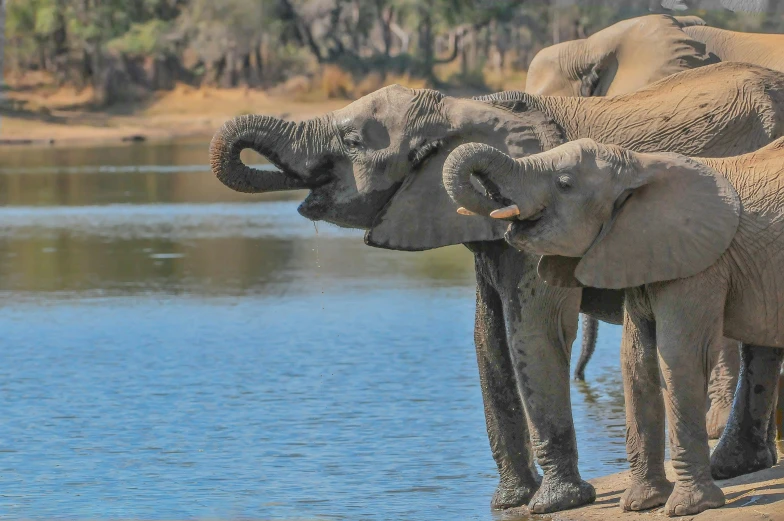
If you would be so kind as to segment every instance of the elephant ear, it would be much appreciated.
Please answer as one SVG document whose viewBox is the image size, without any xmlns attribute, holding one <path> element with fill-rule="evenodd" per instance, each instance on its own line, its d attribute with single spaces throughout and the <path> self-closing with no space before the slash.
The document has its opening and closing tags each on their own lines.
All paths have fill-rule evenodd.
<svg viewBox="0 0 784 521">
<path fill-rule="evenodd" d="M 480 141 L 481 136 L 469 127 L 466 134 L 456 135 L 451 138 L 451 146 L 443 145 L 436 155 L 428 159 L 418 170 L 410 172 L 399 189 L 376 218 L 372 227 L 365 235 L 365 243 L 371 246 L 398 250 L 417 251 L 470 242 L 498 240 L 503 238 L 508 223 L 480 216 L 467 216 L 456 213 L 458 205 L 450 198 L 443 185 L 442 169 L 449 152 L 460 144 L 470 141 Z M 513 139 L 507 139 L 500 133 L 485 136 L 484 142 L 517 157 L 554 148 L 564 142 L 563 131 L 542 112 L 529 109 L 529 95 L 518 91 L 508 91 L 480 97 L 474 99 L 516 114 L 525 113 L 525 124 L 516 130 Z"/>
<path fill-rule="evenodd" d="M 401 186 L 377 217 L 372 227 L 365 235 L 365 243 L 371 246 L 395 250 L 418 251 L 475 241 L 483 241 L 503 239 L 507 223 L 477 215 L 466 216 L 457 213 L 457 204 L 450 198 L 443 185 L 441 169 L 447 153 L 427 161 L 421 170 L 410 173 Z"/>
<path fill-rule="evenodd" d="M 598 288 L 619 289 L 692 276 L 708 268 L 726 251 L 734 237 L 739 223 L 741 204 L 737 193 L 727 179 L 705 165 L 683 156 L 666 154 L 624 170 L 623 182 L 628 189 L 616 203 L 613 217 L 604 227 L 575 269 L 575 277 L 584 285 Z"/>
</svg>

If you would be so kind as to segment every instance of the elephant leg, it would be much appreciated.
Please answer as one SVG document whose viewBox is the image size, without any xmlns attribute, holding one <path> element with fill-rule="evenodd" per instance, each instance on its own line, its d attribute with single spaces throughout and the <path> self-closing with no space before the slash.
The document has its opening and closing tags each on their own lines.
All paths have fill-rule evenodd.
<svg viewBox="0 0 784 521">
<path fill-rule="evenodd" d="M 505 247 L 504 252 L 494 259 L 506 324 L 507 338 L 520 392 L 529 422 L 535 454 L 544 474 L 541 486 L 529 503 L 532 513 L 546 513 L 584 505 L 595 500 L 595 491 L 592 485 L 582 480 L 577 465 L 577 448 L 570 401 L 570 380 L 569 367 L 571 346 L 576 336 L 581 293 L 579 289 L 556 288 L 545 285 L 536 275 L 536 264 L 539 258 Z"/>
<path fill-rule="evenodd" d="M 782 349 L 743 344 L 741 348 L 741 364 L 737 387 L 730 415 L 724 432 L 711 456 L 711 468 L 713 477 L 717 479 L 726 479 L 771 467 L 776 462 L 777 456 L 773 428 L 768 425 L 774 421 L 777 383 L 784 353 Z"/>
<path fill-rule="evenodd" d="M 598 333 L 598 320 L 590 315 L 584 314 L 582 316 L 583 333 L 581 351 L 577 364 L 574 371 L 574 380 L 585 381 L 585 369 L 594 352 L 596 345 Z"/>
<path fill-rule="evenodd" d="M 708 397 L 710 401 L 710 407 L 706 414 L 706 423 L 709 439 L 718 439 L 723 432 L 731 409 L 737 383 L 740 361 L 738 341 L 725 338 L 723 342 L 716 343 L 710 366 L 712 368 L 708 384 Z"/>
<path fill-rule="evenodd" d="M 663 285 L 654 290 L 650 300 L 656 320 L 656 336 L 669 432 L 671 460 L 676 477 L 675 485 L 664 507 L 664 513 L 669 516 L 695 515 L 707 509 L 721 507 L 725 502 L 724 494 L 711 478 L 709 445 L 704 417 L 707 401 L 706 393 L 710 354 L 714 343 L 722 342 L 724 299 L 715 298 L 716 291 L 697 277 Z"/>
<path fill-rule="evenodd" d="M 664 504 L 674 487 L 665 477 L 665 418 L 656 345 L 655 322 L 625 312 L 621 348 L 621 356 L 626 416 L 626 446 L 631 478 L 630 485 L 621 497 L 622 510 L 640 511 Z"/>
<path fill-rule="evenodd" d="M 475 330 L 475 341 L 486 423 L 492 453 L 500 475 L 500 481 L 491 501 L 492 509 L 502 509 L 524 505 L 529 501 L 539 486 L 540 479 L 536 470 L 525 413 L 518 391 L 514 371 L 507 346 L 502 308 L 499 296 L 489 283 L 478 274 L 477 279 Z"/>
</svg>

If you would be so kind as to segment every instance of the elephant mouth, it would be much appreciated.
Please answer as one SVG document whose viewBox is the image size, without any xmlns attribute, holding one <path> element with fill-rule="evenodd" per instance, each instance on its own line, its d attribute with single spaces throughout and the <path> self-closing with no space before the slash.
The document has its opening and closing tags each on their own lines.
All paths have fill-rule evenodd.
<svg viewBox="0 0 784 521">
<path fill-rule="evenodd" d="M 328 204 L 317 190 L 311 190 L 308 195 L 300 204 L 297 209 L 298 213 L 302 216 L 312 221 L 322 220 L 326 214 L 328 209 Z"/>
<path fill-rule="evenodd" d="M 531 250 L 531 244 L 529 237 L 534 228 L 537 226 L 542 217 L 543 209 L 536 214 L 525 220 L 516 220 L 510 223 L 504 236 L 505 240 L 511 245 L 520 250 Z"/>
</svg>

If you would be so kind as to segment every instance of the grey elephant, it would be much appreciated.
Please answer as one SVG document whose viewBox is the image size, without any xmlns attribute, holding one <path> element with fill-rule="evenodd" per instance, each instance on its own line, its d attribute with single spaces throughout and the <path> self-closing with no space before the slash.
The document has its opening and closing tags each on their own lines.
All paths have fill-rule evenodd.
<svg viewBox="0 0 784 521">
<path fill-rule="evenodd" d="M 665 503 L 666 515 L 690 515 L 725 504 L 723 492 L 712 481 L 707 434 L 701 414 L 705 407 L 706 361 L 710 347 L 726 336 L 750 346 L 778 348 L 779 355 L 766 371 L 777 377 L 784 352 L 784 317 L 779 311 L 784 304 L 780 290 L 784 280 L 784 137 L 758 151 L 738 157 L 718 159 L 694 159 L 671 153 L 640 153 L 584 138 L 517 161 L 487 145 L 467 144 L 454 150 L 444 165 L 444 183 L 451 196 L 469 210 L 485 213 L 492 206 L 491 217 L 511 220 L 505 239 L 516 248 L 542 256 L 538 266 L 539 276 L 553 286 L 625 289 L 624 330 L 638 339 L 638 356 L 651 366 L 641 372 L 624 374 L 627 415 L 627 448 L 633 480 L 621 500 L 623 509 L 640 510 Z M 674 490 L 664 475 L 664 417 L 650 413 L 646 392 L 659 384 L 659 369 L 664 390 L 672 460 L 676 478 Z M 470 181 L 472 172 L 498 191 L 494 201 L 476 190 Z M 510 204 L 499 208 L 499 198 Z"/>
<path fill-rule="evenodd" d="M 771 96 L 784 88 L 784 78 L 763 69 L 737 64 L 722 64 L 685 73 L 679 81 L 658 83 L 642 93 L 616 99 L 539 97 L 518 93 L 502 93 L 473 100 L 452 98 L 431 90 L 412 90 L 397 86 L 386 87 L 322 117 L 296 123 L 265 116 L 243 116 L 228 121 L 214 136 L 210 149 L 211 168 L 222 183 L 237 191 L 258 192 L 307 188 L 311 192 L 298 209 L 307 218 L 366 230 L 365 243 L 377 247 L 413 251 L 463 243 L 474 253 L 477 279 L 475 340 L 488 434 L 501 479 L 491 504 L 497 509 L 528 503 L 534 512 L 548 512 L 586 504 L 596 497 L 593 488 L 580 477 L 569 393 L 569 355 L 580 309 L 615 324 L 622 322 L 621 292 L 589 289 L 553 288 L 537 280 L 536 258 L 509 247 L 503 240 L 504 226 L 489 219 L 460 217 L 440 180 L 443 163 L 450 151 L 461 144 L 474 141 L 488 143 L 518 158 L 552 148 L 567 140 L 585 135 L 647 151 L 667 149 L 696 155 L 723 156 L 759 148 L 783 132 L 775 117 L 784 102 Z M 271 160 L 281 171 L 263 172 L 243 165 L 240 151 L 250 147 Z M 762 448 L 751 445 L 743 424 L 730 446 L 735 453 L 757 454 Z M 729 78 L 738 77 L 747 84 L 740 91 Z M 544 475 L 540 481 L 533 459 L 534 452 Z M 752 460 L 739 473 L 759 464 Z"/>
</svg>

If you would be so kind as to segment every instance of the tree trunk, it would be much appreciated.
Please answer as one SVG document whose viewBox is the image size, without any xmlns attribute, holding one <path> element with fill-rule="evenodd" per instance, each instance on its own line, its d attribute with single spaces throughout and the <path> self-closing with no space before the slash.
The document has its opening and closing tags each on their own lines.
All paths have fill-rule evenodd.
<svg viewBox="0 0 784 521">
<path fill-rule="evenodd" d="M 419 45 L 420 51 L 423 61 L 423 65 L 424 69 L 423 73 L 425 77 L 432 80 L 434 77 L 434 51 L 432 30 L 431 7 L 431 1 L 420 6 L 420 12 L 421 20 L 419 30 Z"/>
</svg>

